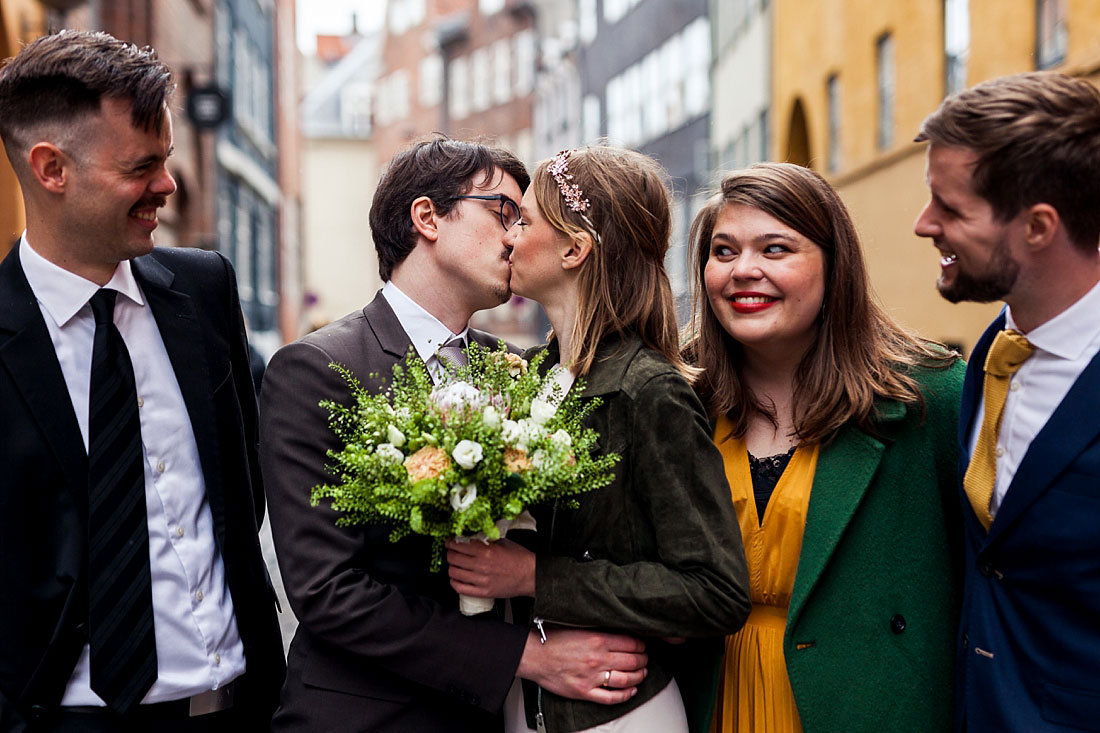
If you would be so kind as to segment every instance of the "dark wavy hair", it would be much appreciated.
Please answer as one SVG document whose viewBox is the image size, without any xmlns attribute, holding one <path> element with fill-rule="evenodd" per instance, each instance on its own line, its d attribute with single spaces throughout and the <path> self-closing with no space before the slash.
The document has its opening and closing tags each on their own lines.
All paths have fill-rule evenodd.
<svg viewBox="0 0 1100 733">
<path fill-rule="evenodd" d="M 728 414 L 738 438 L 745 434 L 753 414 L 762 414 L 775 421 L 774 412 L 746 387 L 741 376 L 743 348 L 723 327 L 711 309 L 705 286 L 705 271 L 716 221 L 724 206 L 740 204 L 761 210 L 821 247 L 825 255 L 824 298 L 816 338 L 798 366 L 795 378 L 793 407 L 796 435 L 805 443 L 825 442 L 851 420 L 867 433 L 874 434 L 875 399 L 886 398 L 917 406 L 923 418 L 924 402 L 917 383 L 907 372 L 914 366 L 947 367 L 958 357 L 938 344 L 919 339 L 898 326 L 874 300 L 858 236 L 848 212 L 836 191 L 821 176 L 806 168 L 788 163 L 763 163 L 727 174 L 720 189 L 702 208 L 693 222 L 690 234 L 693 277 L 693 313 L 685 356 L 704 371 L 695 384 L 712 416 Z"/>
<path fill-rule="evenodd" d="M 369 215 L 369 222 L 379 262 L 379 274 L 382 280 L 389 280 L 395 267 L 403 261 L 416 246 L 417 238 L 410 211 L 413 200 L 427 195 L 441 216 L 447 216 L 458 202 L 459 196 L 467 194 L 475 185 L 486 185 L 500 171 L 512 176 L 524 192 L 531 179 L 523 163 L 511 153 L 503 149 L 472 141 L 454 140 L 440 134 L 416 143 L 394 156 L 382 177 L 375 192 Z"/>
</svg>

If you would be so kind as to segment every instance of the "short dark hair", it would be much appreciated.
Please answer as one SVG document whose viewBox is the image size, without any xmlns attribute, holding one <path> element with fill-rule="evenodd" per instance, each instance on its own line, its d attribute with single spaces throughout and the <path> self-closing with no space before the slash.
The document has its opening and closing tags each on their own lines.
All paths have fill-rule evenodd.
<svg viewBox="0 0 1100 733">
<path fill-rule="evenodd" d="M 461 197 L 475 185 L 475 177 L 482 175 L 479 185 L 487 183 L 498 170 L 513 177 L 524 192 L 531 179 L 522 161 L 506 150 L 471 141 L 454 140 L 440 134 L 418 142 L 394 156 L 382 177 L 375 192 L 369 215 L 370 226 L 379 262 L 379 276 L 385 281 L 390 279 L 393 269 L 404 260 L 415 247 L 417 239 L 410 215 L 411 203 L 420 196 L 428 196 L 441 216 L 447 216 Z"/>
<path fill-rule="evenodd" d="M 1100 238 L 1100 90 L 1088 82 L 1056 72 L 1028 72 L 989 80 L 945 99 L 938 109 L 924 120 L 915 141 L 968 149 L 978 155 L 972 178 L 973 191 L 989 202 L 998 220 L 1009 220 L 1025 208 L 1038 203 L 1048 203 L 1057 210 L 1072 241 L 1083 250 L 1095 252 Z"/>
<path fill-rule="evenodd" d="M 163 123 L 165 102 L 174 89 L 171 71 L 151 47 L 140 48 L 103 32 L 64 30 L 39 38 L 25 47 L 0 69 L 0 134 L 10 153 L 30 143 L 23 136 L 36 125 L 57 122 L 68 122 L 81 115 L 98 112 L 102 98 L 128 99 L 131 104 L 131 119 L 134 127 L 148 131 L 160 129 Z"/>
</svg>

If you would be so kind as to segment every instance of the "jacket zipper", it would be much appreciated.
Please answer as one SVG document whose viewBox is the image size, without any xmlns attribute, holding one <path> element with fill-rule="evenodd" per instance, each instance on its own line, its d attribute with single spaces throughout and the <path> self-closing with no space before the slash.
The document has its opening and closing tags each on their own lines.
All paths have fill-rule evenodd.
<svg viewBox="0 0 1100 733">
<path fill-rule="evenodd" d="M 537 701 L 536 728 L 539 733 L 546 733 L 545 717 L 542 707 L 542 696 L 543 690 L 540 684 L 537 687 Z M 559 499 L 555 499 L 552 511 L 550 530 L 548 541 L 548 550 L 552 549 L 553 538 Z M 540 617 L 536 616 L 534 622 L 540 634 L 540 640 L 544 645 L 547 639 L 543 625 L 544 620 Z"/>
</svg>

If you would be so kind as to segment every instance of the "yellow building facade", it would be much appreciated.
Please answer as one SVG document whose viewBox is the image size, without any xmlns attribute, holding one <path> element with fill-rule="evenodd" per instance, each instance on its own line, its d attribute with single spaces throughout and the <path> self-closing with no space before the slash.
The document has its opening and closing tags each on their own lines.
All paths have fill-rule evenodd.
<svg viewBox="0 0 1100 733">
<path fill-rule="evenodd" d="M 17 53 L 22 45 L 42 35 L 46 28 L 46 11 L 37 0 L 0 0 L 0 59 L 5 59 Z M 22 200 L 18 185 L 2 146 L 0 146 L 0 257 L 7 253 L 14 239 L 18 237 L 25 225 Z"/>
<path fill-rule="evenodd" d="M 997 313 L 1001 304 L 949 304 L 935 290 L 939 255 L 929 242 L 913 235 L 912 224 L 928 197 L 924 179 L 924 146 L 911 143 L 922 120 L 938 106 L 947 92 L 949 63 L 944 40 L 965 60 L 965 74 L 956 74 L 957 82 L 967 87 L 989 78 L 1038 68 L 1037 55 L 1047 54 L 1048 68 L 1100 81 L 1100 3 L 1095 0 L 914 0 L 773 0 L 772 157 L 811 166 L 835 184 L 849 207 L 862 238 L 875 291 L 890 313 L 900 322 L 927 337 L 961 346 L 967 354 L 984 327 Z M 1056 29 L 1043 36 L 1040 27 Z"/>
</svg>

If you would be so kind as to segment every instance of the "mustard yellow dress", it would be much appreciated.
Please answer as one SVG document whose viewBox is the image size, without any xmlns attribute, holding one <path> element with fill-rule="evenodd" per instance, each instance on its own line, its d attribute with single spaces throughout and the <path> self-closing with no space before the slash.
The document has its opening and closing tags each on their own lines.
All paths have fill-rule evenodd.
<svg viewBox="0 0 1100 733">
<path fill-rule="evenodd" d="M 749 570 L 752 610 L 742 631 L 727 638 L 722 687 L 718 701 L 714 729 L 722 733 L 788 733 L 802 730 L 785 663 L 783 640 L 788 611 L 800 554 L 810 494 L 818 456 L 818 446 L 796 449 L 772 494 L 761 525 L 754 498 L 747 449 L 742 439 L 728 438 L 732 424 L 723 416 L 715 429 L 715 440 L 723 457 L 725 469 L 741 530 Z"/>
</svg>

